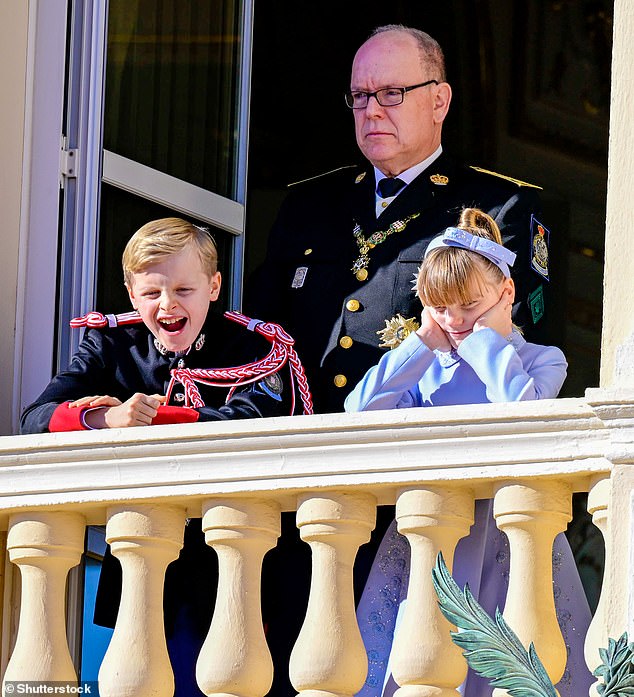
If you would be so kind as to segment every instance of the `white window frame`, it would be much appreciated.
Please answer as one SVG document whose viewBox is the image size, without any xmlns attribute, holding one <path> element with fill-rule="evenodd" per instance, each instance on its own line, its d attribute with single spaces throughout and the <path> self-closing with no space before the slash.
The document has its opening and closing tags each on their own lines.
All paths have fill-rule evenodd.
<svg viewBox="0 0 634 697">
<path fill-rule="evenodd" d="M 102 181 L 232 232 L 233 236 L 231 259 L 226 261 L 232 271 L 232 282 L 227 290 L 230 307 L 240 309 L 242 292 L 253 16 L 253 0 L 244 0 L 241 22 L 243 40 L 240 73 L 236 176 L 234 182 L 235 200 L 228 199 L 102 149 L 103 114 L 108 0 L 35 0 L 30 3 L 29 72 L 27 83 L 33 86 L 28 98 L 25 149 L 25 176 L 20 252 L 14 379 L 13 427 L 17 431 L 21 411 L 39 394 L 54 372 L 53 359 L 56 354 L 58 367 L 67 364 L 78 343 L 80 333 L 68 331 L 68 320 L 95 307 L 100 195 Z M 73 151 L 74 171 L 63 176 L 64 150 Z M 62 124 L 67 69 L 70 79 L 65 134 Z M 67 56 L 67 11 L 71 12 L 68 65 Z"/>
<path fill-rule="evenodd" d="M 24 148 L 23 178 L 19 238 L 18 282 L 16 292 L 16 322 L 13 385 L 12 426 L 14 432 L 18 431 L 20 411 L 36 396 L 50 378 L 56 317 L 57 256 L 59 217 L 60 138 L 62 122 L 66 58 L 67 0 L 42 0 L 29 3 Z"/>
</svg>

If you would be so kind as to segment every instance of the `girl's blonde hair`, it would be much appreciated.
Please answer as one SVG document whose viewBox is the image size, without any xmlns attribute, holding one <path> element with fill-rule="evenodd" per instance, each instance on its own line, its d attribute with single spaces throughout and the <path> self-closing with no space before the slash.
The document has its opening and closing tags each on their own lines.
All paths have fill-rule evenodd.
<svg viewBox="0 0 634 697">
<path fill-rule="evenodd" d="M 417 276 L 416 285 L 417 294 L 424 306 L 445 306 L 455 304 L 468 304 L 478 292 L 482 293 L 489 286 L 502 282 L 506 278 L 501 270 L 492 262 L 476 252 L 456 247 L 447 246 L 432 250 L 423 260 Z M 501 232 L 491 216 L 476 208 L 464 208 L 461 213 L 457 227 L 477 236 L 492 240 L 498 244 L 502 244 Z"/>
<path fill-rule="evenodd" d="M 200 258 L 203 270 L 210 278 L 216 273 L 218 256 L 215 242 L 207 230 L 182 219 L 171 217 L 156 220 L 146 223 L 130 238 L 123 252 L 122 261 L 124 280 L 127 285 L 131 284 L 133 274 L 144 271 L 150 265 L 162 261 L 167 257 L 179 253 L 190 244 L 194 245 Z"/>
</svg>

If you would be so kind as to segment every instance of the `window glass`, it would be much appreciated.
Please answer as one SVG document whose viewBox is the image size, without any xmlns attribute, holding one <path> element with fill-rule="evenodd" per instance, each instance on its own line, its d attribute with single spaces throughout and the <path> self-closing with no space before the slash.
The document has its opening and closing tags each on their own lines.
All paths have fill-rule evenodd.
<svg viewBox="0 0 634 697">
<path fill-rule="evenodd" d="M 238 84 L 241 47 L 240 32 L 241 0 L 204 1 L 192 0 L 109 0 L 104 133 L 104 147 L 123 156 L 227 197 L 234 197 L 238 128 Z"/>
<path fill-rule="evenodd" d="M 121 259 L 125 245 L 134 232 L 146 223 L 152 220 L 165 217 L 182 217 L 193 223 L 208 228 L 217 245 L 219 261 L 218 267 L 223 275 L 223 288 L 218 302 L 219 308 L 226 309 L 228 271 L 231 267 L 231 233 L 211 226 L 142 198 L 133 195 L 115 187 L 103 184 L 102 189 L 102 202 L 100 228 L 99 265 L 97 283 L 97 310 L 106 313 L 128 312 L 131 308 L 127 292 L 124 286 Z"/>
</svg>

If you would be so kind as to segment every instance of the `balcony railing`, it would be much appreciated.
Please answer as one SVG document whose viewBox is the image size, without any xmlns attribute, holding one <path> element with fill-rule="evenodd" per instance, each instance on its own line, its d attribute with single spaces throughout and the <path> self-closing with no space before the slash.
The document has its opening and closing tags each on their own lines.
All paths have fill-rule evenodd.
<svg viewBox="0 0 634 697">
<path fill-rule="evenodd" d="M 262 558 L 279 536 L 281 511 L 296 511 L 302 539 L 312 547 L 313 571 L 307 614 L 292 655 L 289 674 L 296 690 L 305 695 L 353 695 L 363 684 L 368 664 L 356 622 L 351 573 L 357 548 L 367 540 L 375 520 L 376 504 L 396 504 L 399 528 L 410 541 L 413 568 L 404 623 L 408 639 L 397 643 L 394 673 L 400 682 L 439 689 L 426 694 L 454 695 L 465 671 L 464 660 L 450 639 L 448 625 L 437 608 L 429 575 L 439 549 L 449 561 L 458 539 L 469 532 L 475 499 L 493 498 L 496 521 L 508 535 L 512 559 L 505 615 L 524 643 L 533 640 L 555 682 L 565 669 L 566 654 L 552 603 L 552 578 L 539 560 L 549 558 L 554 536 L 567 527 L 573 492 L 589 492 L 589 509 L 606 540 L 606 571 L 601 599 L 586 640 L 586 657 L 591 670 L 599 663 L 598 648 L 627 628 L 632 552 L 629 531 L 634 484 L 634 395 L 590 390 L 586 398 L 548 401 L 302 417 L 0 438 L 0 529 L 7 530 L 6 555 L 21 571 L 21 600 L 17 609 L 4 592 L 2 632 L 4 680 L 76 681 L 66 636 L 65 589 L 69 570 L 81 560 L 86 525 L 106 524 L 106 536 L 123 567 L 122 600 L 116 627 L 100 671 L 101 695 L 171 695 L 173 682 L 164 636 L 161 599 L 166 566 L 179 554 L 186 517 L 202 517 L 206 540 L 217 552 L 220 560 L 216 610 L 199 660 L 198 681 L 206 695 L 260 696 L 268 693 L 273 669 L 262 626 L 259 583 Z"/>
</svg>

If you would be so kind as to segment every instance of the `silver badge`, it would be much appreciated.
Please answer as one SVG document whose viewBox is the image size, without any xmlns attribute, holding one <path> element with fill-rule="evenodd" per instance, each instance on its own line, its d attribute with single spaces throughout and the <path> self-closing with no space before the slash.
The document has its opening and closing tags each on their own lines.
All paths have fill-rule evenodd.
<svg viewBox="0 0 634 697">
<path fill-rule="evenodd" d="M 293 288 L 301 288 L 303 285 L 308 271 L 308 267 L 298 267 L 295 272 L 295 274 L 291 286 Z"/>
</svg>

